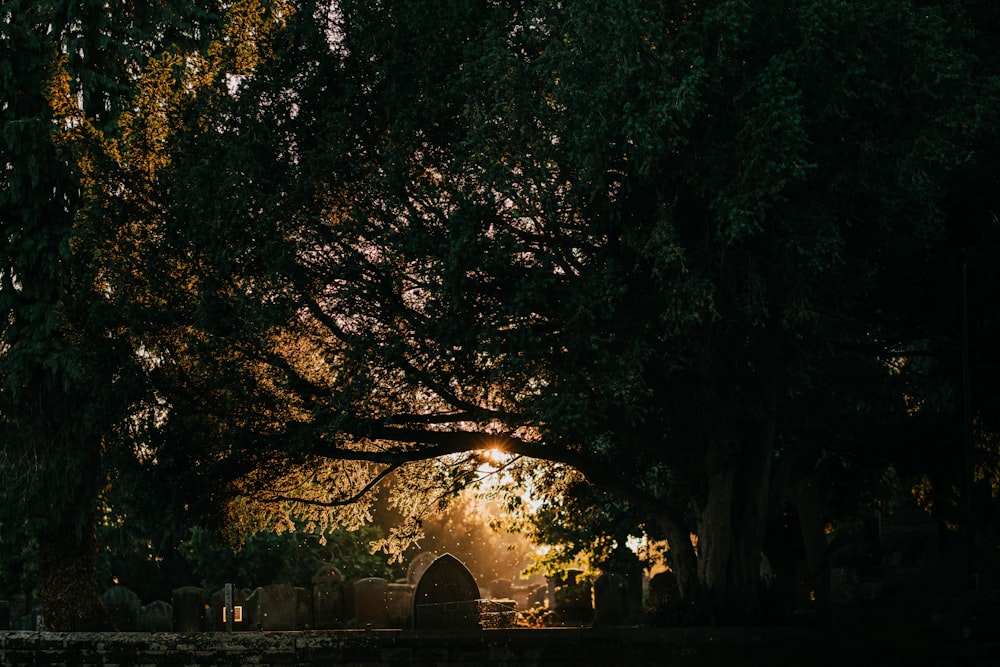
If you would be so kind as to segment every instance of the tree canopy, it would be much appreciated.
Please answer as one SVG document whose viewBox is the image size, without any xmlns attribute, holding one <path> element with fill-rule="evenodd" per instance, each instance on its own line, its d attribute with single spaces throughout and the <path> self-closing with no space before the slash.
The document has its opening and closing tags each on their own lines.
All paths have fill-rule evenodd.
<svg viewBox="0 0 1000 667">
<path fill-rule="evenodd" d="M 153 51 L 129 84 L 127 102 L 101 134 L 73 139 L 82 202 L 60 214 L 80 228 L 104 323 L 121 321 L 131 348 L 118 356 L 142 367 L 152 386 L 131 421 L 146 469 L 170 481 L 179 506 L 198 505 L 233 525 L 246 518 L 286 523 L 293 514 L 319 528 L 370 521 L 370 492 L 392 475 L 397 506 L 411 519 L 392 534 L 399 541 L 418 534 L 420 509 L 472 482 L 493 450 L 510 455 L 509 478 L 559 500 L 584 483 L 601 492 L 608 519 L 668 540 L 680 595 L 702 620 L 748 620 L 757 614 L 760 559 L 769 517 L 789 487 L 833 452 L 853 455 L 894 442 L 914 448 L 932 440 L 923 423 L 958 423 L 954 399 L 918 381 L 924 369 L 952 379 L 954 366 L 920 365 L 920 347 L 950 353 L 961 337 L 935 328 L 948 307 L 931 298 L 952 279 L 925 271 L 952 261 L 963 189 L 996 160 L 996 65 L 983 43 L 989 12 L 981 3 L 937 0 L 754 2 L 344 2 L 235 3 L 218 37 L 201 53 L 181 44 Z M 21 290 L 6 269 L 8 295 Z"/>
</svg>

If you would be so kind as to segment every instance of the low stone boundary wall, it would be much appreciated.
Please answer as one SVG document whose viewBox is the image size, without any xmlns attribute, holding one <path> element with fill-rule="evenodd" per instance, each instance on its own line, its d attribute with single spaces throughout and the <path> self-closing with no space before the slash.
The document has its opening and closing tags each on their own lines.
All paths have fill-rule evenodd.
<svg viewBox="0 0 1000 667">
<path fill-rule="evenodd" d="M 730 629 L 582 628 L 420 631 L 408 630 L 359 630 L 316 632 L 191 633 L 100 633 L 0 632 L 0 665 L 131 666 L 176 665 L 288 666 L 329 665 L 352 667 L 383 665 L 432 665 L 446 667 L 623 665 L 627 667 L 650 665 L 713 667 L 803 665 L 939 665 L 942 650 L 954 659 L 955 647 L 938 647 L 933 636 L 919 633 L 885 637 L 876 647 L 823 631 L 790 628 Z M 996 646 L 990 646 L 960 664 L 996 664 Z"/>
</svg>

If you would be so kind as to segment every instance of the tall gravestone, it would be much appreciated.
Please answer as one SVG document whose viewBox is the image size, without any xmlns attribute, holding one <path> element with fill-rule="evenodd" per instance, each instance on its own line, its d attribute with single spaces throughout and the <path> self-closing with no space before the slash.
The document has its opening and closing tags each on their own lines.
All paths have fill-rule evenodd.
<svg viewBox="0 0 1000 667">
<path fill-rule="evenodd" d="M 354 608 L 355 612 L 354 616 L 356 623 L 360 626 L 372 625 L 374 627 L 384 627 L 388 622 L 387 594 L 389 582 L 383 578 L 372 577 L 356 580 L 353 585 Z"/>
<path fill-rule="evenodd" d="M 128 632 L 139 631 L 139 611 L 141 607 L 141 602 L 137 594 L 124 586 L 116 585 L 106 590 L 101 597 L 102 603 L 119 631 Z"/>
<path fill-rule="evenodd" d="M 314 628 L 312 591 L 304 587 L 295 587 L 296 598 L 295 615 L 294 622 L 296 630 L 309 630 Z"/>
<path fill-rule="evenodd" d="M 336 567 L 330 564 L 324 564 L 315 573 L 312 578 L 313 588 L 313 620 L 315 629 L 333 629 L 342 627 L 345 619 L 344 577 Z"/>
<path fill-rule="evenodd" d="M 201 632 L 207 630 L 208 593 L 203 588 L 190 586 L 173 589 L 172 600 L 173 631 L 182 633 Z"/>
<path fill-rule="evenodd" d="M 413 608 L 414 627 L 423 629 L 432 628 L 479 628 L 479 588 L 473 576 L 461 561 L 450 554 L 444 554 L 433 561 L 421 576 L 414 591 Z"/>
<path fill-rule="evenodd" d="M 418 582 L 420 578 L 426 570 L 436 559 L 438 555 L 431 552 L 423 552 L 414 557 L 408 566 L 407 571 L 407 583 L 415 586 Z"/>
<path fill-rule="evenodd" d="M 623 575 L 615 573 L 602 573 L 593 583 L 594 627 L 624 625 L 629 621 L 629 607 L 628 582 Z"/>
<path fill-rule="evenodd" d="M 413 595 L 415 587 L 407 583 L 390 583 L 387 587 L 386 594 L 387 624 L 391 627 L 403 628 L 412 626 Z"/>
<path fill-rule="evenodd" d="M 489 588 L 491 597 L 498 599 L 511 599 L 513 596 L 514 588 L 513 583 L 510 579 L 504 578 L 499 578 L 490 582 Z"/>
<path fill-rule="evenodd" d="M 297 630 L 296 617 L 298 602 L 298 593 L 295 587 L 283 584 L 273 584 L 261 587 L 258 591 L 258 622 L 261 630 Z"/>
<path fill-rule="evenodd" d="M 212 595 L 212 625 L 215 631 L 226 631 L 229 626 L 229 617 L 226 608 L 226 589 L 222 588 Z M 244 614 L 247 604 L 242 590 L 232 586 L 231 592 L 233 611 L 232 631 L 240 631 L 253 628 Z"/>
<path fill-rule="evenodd" d="M 591 586 L 586 581 L 583 571 L 575 569 L 569 569 L 564 575 L 548 577 L 548 607 L 556 612 L 557 619 L 560 623 L 573 624 L 582 624 L 592 621 L 593 613 Z"/>
<path fill-rule="evenodd" d="M 644 612 L 643 605 L 643 595 L 644 569 L 641 561 L 635 553 L 623 546 L 618 546 L 601 569 L 605 572 L 614 573 L 624 578 L 625 584 L 625 592 L 628 604 L 628 621 L 632 623 L 640 623 Z"/>
</svg>

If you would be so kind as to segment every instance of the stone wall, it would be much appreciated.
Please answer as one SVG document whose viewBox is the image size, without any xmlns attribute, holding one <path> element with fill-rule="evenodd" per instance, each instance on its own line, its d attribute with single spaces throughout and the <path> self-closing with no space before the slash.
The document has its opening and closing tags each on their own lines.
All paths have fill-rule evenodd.
<svg viewBox="0 0 1000 667">
<path fill-rule="evenodd" d="M 673 667 L 704 667 L 861 664 L 868 665 L 938 665 L 942 649 L 952 658 L 956 657 L 954 645 L 943 648 L 927 633 L 908 633 L 884 637 L 877 647 L 821 631 L 790 628 L 733 629 L 556 628 L 531 630 L 359 630 L 322 632 L 166 633 L 98 633 L 0 632 L 0 665 L 104 665 L 184 665 L 281 666 L 332 665 L 354 666 L 429 665 L 465 667 L 495 666 L 666 665 Z M 960 664 L 979 665 L 996 664 L 996 645 L 982 646 Z"/>
</svg>

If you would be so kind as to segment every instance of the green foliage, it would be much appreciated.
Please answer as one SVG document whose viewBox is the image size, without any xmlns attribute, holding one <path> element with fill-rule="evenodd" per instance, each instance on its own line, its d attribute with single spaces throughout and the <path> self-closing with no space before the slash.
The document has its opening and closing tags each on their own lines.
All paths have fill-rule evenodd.
<svg viewBox="0 0 1000 667">
<path fill-rule="evenodd" d="M 592 487 L 547 466 L 510 473 L 550 498 L 538 514 L 545 538 L 600 555 L 629 535 L 669 536 L 678 552 L 696 531 L 704 585 L 740 588 L 755 571 L 769 496 L 824 458 L 851 457 L 869 446 L 871 424 L 923 426 L 909 400 L 934 401 L 913 363 L 888 365 L 934 337 L 925 307 L 945 281 L 928 277 L 927 264 L 944 269 L 952 258 L 949 194 L 959 177 L 995 161 L 996 64 L 973 17 L 992 16 L 982 3 L 919 0 L 573 3 L 345 2 L 328 7 L 315 3 L 237 3 L 216 27 L 211 6 L 142 11 L 127 19 L 95 15 L 92 5 L 42 4 L 62 25 L 47 42 L 38 31 L 43 13 L 7 21 L 0 84 L 18 103 L 4 107 L 5 179 L 1 362 L 11 369 L 0 401 L 0 427 L 26 441 L 25 396 L 45 395 L 45 416 L 66 403 L 68 432 L 94 435 L 90 447 L 126 441 L 138 467 L 171 482 L 157 493 L 178 522 L 199 511 L 247 536 L 262 523 L 319 532 L 371 521 L 371 492 L 392 474 L 395 506 L 411 521 L 388 538 L 418 539 L 420 513 L 476 481 L 481 451 L 497 447 L 578 470 Z M 105 61 L 87 59 L 130 22 L 141 28 Z M 65 447 L 44 465 L 79 469 L 96 464 Z M 61 81 L 62 106 L 50 104 L 46 86 Z M 52 144 L 53 120 L 65 124 L 66 140 Z M 131 402 L 135 420 L 113 432 Z M 93 385 L 116 389 L 96 404 Z M 148 379 L 154 390 L 141 394 L 132 378 Z M 190 47 L 217 36 L 200 54 Z M 66 108 L 80 94 L 83 111 Z"/>
<path fill-rule="evenodd" d="M 265 531 L 253 533 L 236 549 L 204 530 L 194 529 L 180 547 L 200 585 L 209 590 L 218 590 L 227 582 L 243 587 L 255 587 L 275 583 L 311 587 L 313 575 L 325 564 L 333 564 L 349 581 L 366 577 L 395 578 L 384 557 L 372 554 L 371 545 L 380 535 L 380 530 L 372 525 L 351 531 L 337 530 L 319 535 L 300 532 L 276 533 Z"/>
</svg>

